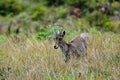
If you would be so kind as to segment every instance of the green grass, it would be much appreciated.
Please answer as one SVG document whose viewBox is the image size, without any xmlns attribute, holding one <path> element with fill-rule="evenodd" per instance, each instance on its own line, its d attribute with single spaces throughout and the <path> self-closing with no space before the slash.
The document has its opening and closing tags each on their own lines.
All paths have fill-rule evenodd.
<svg viewBox="0 0 120 80">
<path fill-rule="evenodd" d="M 88 55 L 85 57 L 81 57 L 78 59 L 72 59 L 67 63 L 64 62 L 62 56 L 60 49 L 56 50 L 53 47 L 54 42 L 51 40 L 39 41 L 34 39 L 34 40 L 26 38 L 24 41 L 16 43 L 10 38 L 7 39 L 7 41 L 3 42 L 0 43 L 0 80 L 2 79 L 13 80 L 119 80 L 120 78 L 120 48 L 120 42 L 119 35 L 115 34 L 108 33 L 94 32 L 94 35 L 91 30 L 92 39 L 91 42 L 88 46 Z M 69 36 L 70 35 L 66 35 L 66 40 L 70 40 L 72 38 L 67 36 Z"/>
</svg>

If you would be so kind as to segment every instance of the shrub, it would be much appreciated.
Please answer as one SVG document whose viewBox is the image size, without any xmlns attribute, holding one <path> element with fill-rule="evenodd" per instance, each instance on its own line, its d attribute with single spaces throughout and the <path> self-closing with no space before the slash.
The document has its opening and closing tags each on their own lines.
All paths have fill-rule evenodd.
<svg viewBox="0 0 120 80">
<path fill-rule="evenodd" d="M 45 5 L 50 6 L 55 5 L 56 6 L 63 5 L 64 4 L 64 0 L 45 0 L 41 2 L 45 3 Z"/>
<path fill-rule="evenodd" d="M 104 19 L 105 20 L 106 19 L 106 15 L 103 14 L 99 11 L 96 10 L 92 12 L 87 18 L 87 19 L 90 23 L 90 24 L 94 25 L 98 25 L 101 26 L 103 21 L 101 20 Z"/>
<path fill-rule="evenodd" d="M 43 19 L 43 17 L 46 11 L 47 11 L 46 7 L 42 6 L 36 6 L 36 7 L 32 9 L 32 14 L 31 15 L 33 20 L 36 20 Z"/>
<path fill-rule="evenodd" d="M 19 28 L 21 25 L 21 27 L 25 27 L 29 26 L 30 29 L 31 22 L 32 24 L 31 17 L 27 12 L 21 12 L 20 14 L 16 16 L 13 20 L 14 20 L 14 23 L 15 21 L 18 26 L 19 24 Z"/>
<path fill-rule="evenodd" d="M 18 0 L 0 0 L 0 14 L 4 16 L 9 15 L 7 14 L 15 15 L 19 13 L 24 10 L 24 6 L 21 4 L 16 1 Z"/>
<path fill-rule="evenodd" d="M 67 9 L 63 7 L 59 7 L 57 10 L 56 18 L 65 18 L 67 15 Z"/>
<path fill-rule="evenodd" d="M 58 26 L 55 26 L 51 27 L 50 25 L 50 28 L 46 28 L 40 29 L 42 30 L 38 33 L 37 34 L 35 37 L 38 39 L 51 39 L 56 30 L 58 30 L 62 31 L 62 28 Z"/>
<path fill-rule="evenodd" d="M 75 1 L 71 0 L 65 0 L 64 2 L 65 4 L 77 7 L 79 7 L 84 8 L 82 7 L 87 5 L 86 4 L 87 0 L 73 0 Z"/>
<path fill-rule="evenodd" d="M 120 3 L 116 1 L 117 2 L 113 2 L 112 5 L 112 9 L 115 15 L 116 10 L 118 13 L 116 14 L 119 14 L 120 10 Z"/>
<path fill-rule="evenodd" d="M 105 30 L 107 30 L 110 31 L 108 30 L 113 31 L 113 27 L 114 29 L 112 22 L 108 21 L 109 22 L 105 22 L 104 25 Z"/>
<path fill-rule="evenodd" d="M 105 30 L 112 30 L 113 29 L 113 25 L 109 17 L 109 16 L 106 15 L 101 13 L 100 11 L 94 11 L 90 14 L 91 15 L 87 17 L 88 22 L 89 20 L 90 25 L 98 26 L 97 27 L 97 28 Z"/>
</svg>

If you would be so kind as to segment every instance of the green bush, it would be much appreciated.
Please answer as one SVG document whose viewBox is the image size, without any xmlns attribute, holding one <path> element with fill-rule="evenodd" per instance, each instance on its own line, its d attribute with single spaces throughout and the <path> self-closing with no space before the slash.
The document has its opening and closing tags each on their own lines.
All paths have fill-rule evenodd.
<svg viewBox="0 0 120 80">
<path fill-rule="evenodd" d="M 113 31 L 114 25 L 113 26 L 112 22 L 108 21 L 109 22 L 105 22 L 104 25 L 105 30 L 109 31 Z"/>
<path fill-rule="evenodd" d="M 117 11 L 115 10 L 120 11 L 120 2 L 115 1 L 115 2 L 112 3 L 112 7 L 114 11 Z"/>
<path fill-rule="evenodd" d="M 106 21 L 107 17 L 105 14 L 103 14 L 99 11 L 96 10 L 94 11 L 89 15 L 88 14 L 87 20 L 91 23 L 89 24 L 96 25 L 102 26 L 103 20 Z"/>
<path fill-rule="evenodd" d="M 81 7 L 82 8 L 83 6 L 87 6 L 86 5 L 87 0 L 73 0 L 75 1 L 71 0 L 64 0 L 64 3 L 67 5 L 69 5 L 77 7 Z"/>
<path fill-rule="evenodd" d="M 98 0 L 100 1 L 94 0 L 73 0 L 75 1 L 71 0 L 66 0 L 64 1 L 66 5 L 71 6 L 77 7 L 80 8 L 81 12 L 81 16 L 85 16 L 88 15 L 93 11 L 94 11 L 97 5 L 101 5 L 101 4 L 105 3 L 106 0 Z"/>
<path fill-rule="evenodd" d="M 58 30 L 62 31 L 63 29 L 62 28 L 58 26 L 55 26 L 51 27 L 50 25 L 50 28 L 46 28 L 40 29 L 42 30 L 38 33 L 37 34 L 35 37 L 38 39 L 51 39 L 56 30 Z"/>
<path fill-rule="evenodd" d="M 56 16 L 58 19 L 61 18 L 65 18 L 67 15 L 67 9 L 63 7 L 59 7 L 57 10 L 57 12 Z"/>
<path fill-rule="evenodd" d="M 45 1 L 40 0 L 44 3 L 46 4 L 44 5 L 50 6 L 55 5 L 56 6 L 63 5 L 64 4 L 64 0 L 43 0 Z"/>
<path fill-rule="evenodd" d="M 104 3 L 106 0 L 97 0 L 99 1 L 95 0 L 73 0 L 75 1 L 71 0 L 64 0 L 64 2 L 65 4 L 73 6 L 78 7 L 81 9 L 91 9 L 92 7 L 92 9 L 96 7 L 96 5 Z"/>
<path fill-rule="evenodd" d="M 44 15 L 47 10 L 46 7 L 42 6 L 36 6 L 36 7 L 32 9 L 32 14 L 31 15 L 33 20 L 38 20 L 43 19 Z"/>
<path fill-rule="evenodd" d="M 21 4 L 17 2 L 19 1 L 15 0 L 0 0 L 0 14 L 4 16 L 9 15 L 7 14 L 14 15 L 15 15 L 19 13 L 24 10 L 24 6 Z"/>
<path fill-rule="evenodd" d="M 112 23 L 109 17 L 109 16 L 106 15 L 101 13 L 100 11 L 93 11 L 87 18 L 87 19 L 91 25 L 96 26 L 97 26 L 98 29 L 108 30 L 112 31 L 110 30 L 114 30 L 112 29 L 114 28 Z"/>
</svg>

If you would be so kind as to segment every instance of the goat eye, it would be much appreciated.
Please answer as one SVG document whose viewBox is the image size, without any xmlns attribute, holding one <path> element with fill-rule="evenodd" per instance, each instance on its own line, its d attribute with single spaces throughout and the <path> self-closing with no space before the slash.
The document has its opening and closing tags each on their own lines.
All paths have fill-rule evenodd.
<svg viewBox="0 0 120 80">
<path fill-rule="evenodd" d="M 57 40 L 59 38 L 54 38 L 52 39 Z"/>
</svg>

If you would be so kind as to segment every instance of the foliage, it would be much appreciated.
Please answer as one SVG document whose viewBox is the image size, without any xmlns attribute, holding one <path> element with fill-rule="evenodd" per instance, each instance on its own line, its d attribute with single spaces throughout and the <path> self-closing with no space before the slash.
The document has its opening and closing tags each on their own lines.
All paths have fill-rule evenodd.
<svg viewBox="0 0 120 80">
<path fill-rule="evenodd" d="M 108 30 L 112 31 L 113 27 L 113 25 L 110 19 L 106 14 L 102 14 L 101 12 L 96 10 L 97 11 L 92 12 L 90 16 L 87 17 L 88 20 L 91 25 L 99 26 L 97 27 L 100 29 Z"/>
<path fill-rule="evenodd" d="M 53 1 L 47 0 L 30 0 L 32 1 L 26 0 L 1 0 L 0 3 L 0 13 L 4 18 L 8 16 L 9 15 L 15 15 L 13 19 L 17 20 L 17 18 L 22 17 L 22 23 L 17 23 L 22 26 L 27 26 L 26 28 L 30 29 L 34 29 L 34 26 L 31 25 L 39 21 L 40 23 L 39 27 L 41 26 L 45 26 L 52 23 L 56 22 L 58 19 L 62 19 L 63 20 L 67 19 L 67 16 L 70 12 L 70 8 L 72 7 L 76 7 L 80 9 L 80 19 L 85 17 L 88 16 L 87 20 L 93 25 L 89 25 L 91 26 L 95 26 L 99 29 L 114 31 L 115 30 L 115 32 L 118 28 L 118 27 L 116 28 L 114 24 L 113 26 L 113 22 L 111 22 L 110 18 L 115 14 L 119 15 L 119 6 L 120 8 L 119 3 L 120 5 L 119 1 L 115 0 L 97 0 L 99 1 L 93 0 L 60 0 L 51 0 Z M 103 7 L 105 7 L 107 2 L 111 5 L 112 5 L 111 10 L 109 12 L 111 15 L 106 14 L 106 15 L 100 12 L 101 11 L 96 8 L 100 6 Z M 10 21 L 9 17 L 8 19 L 8 23 Z M 76 21 L 75 23 L 77 23 Z M 87 26 L 86 28 L 88 28 Z M 114 29 L 115 27 L 116 29 Z"/>
<path fill-rule="evenodd" d="M 4 35 L 0 35 L 0 42 L 2 42 L 7 41 L 7 37 Z"/>
<path fill-rule="evenodd" d="M 120 11 L 120 2 L 116 2 L 118 1 L 112 3 L 112 9 L 114 14 L 117 15 L 115 14 L 119 15 Z"/>
<path fill-rule="evenodd" d="M 22 10 L 23 12 L 24 6 L 21 4 L 17 2 L 19 1 L 16 0 L 0 0 L 0 14 L 4 16 L 9 15 L 15 15 L 21 12 Z"/>
<path fill-rule="evenodd" d="M 120 3 L 116 1 L 117 2 L 113 2 L 112 5 L 113 9 L 118 10 L 120 9 Z"/>
<path fill-rule="evenodd" d="M 44 3 L 49 6 L 53 5 L 56 6 L 63 5 L 64 4 L 64 0 L 44 0 Z"/>
<path fill-rule="evenodd" d="M 104 25 L 105 30 L 110 31 L 112 31 L 114 28 L 114 24 L 113 26 L 112 22 L 108 21 L 109 22 L 105 22 Z"/>
<path fill-rule="evenodd" d="M 47 7 L 41 6 L 37 6 L 32 9 L 32 14 L 31 15 L 33 20 L 42 20 L 47 9 L 45 8 Z"/>
<path fill-rule="evenodd" d="M 52 27 L 50 26 L 49 28 L 45 28 L 41 29 L 41 30 L 36 36 L 37 39 L 51 39 L 57 29 L 58 30 L 63 31 L 63 29 L 62 28 L 58 26 L 54 26 Z"/>
<path fill-rule="evenodd" d="M 61 7 L 59 7 L 57 11 L 56 18 L 60 19 L 61 18 L 66 18 L 68 10 L 67 12 L 67 8 Z"/>
</svg>

